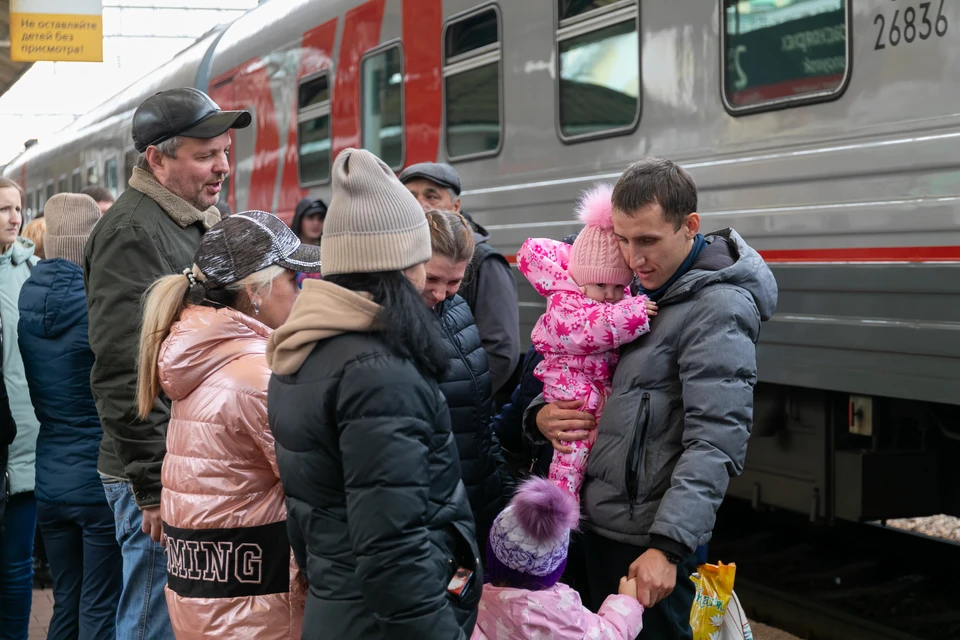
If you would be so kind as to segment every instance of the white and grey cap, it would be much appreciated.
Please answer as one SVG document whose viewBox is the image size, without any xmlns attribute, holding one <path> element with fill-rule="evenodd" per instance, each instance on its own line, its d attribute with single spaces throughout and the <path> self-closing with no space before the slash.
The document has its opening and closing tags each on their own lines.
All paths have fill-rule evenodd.
<svg viewBox="0 0 960 640">
<path fill-rule="evenodd" d="M 196 252 L 194 262 L 205 277 L 205 286 L 210 289 L 220 288 L 237 282 L 256 272 L 271 266 L 278 266 L 303 273 L 321 273 L 320 248 L 314 245 L 303 245 L 290 228 L 276 216 L 262 211 L 245 211 L 223 219 L 204 234 Z"/>
</svg>

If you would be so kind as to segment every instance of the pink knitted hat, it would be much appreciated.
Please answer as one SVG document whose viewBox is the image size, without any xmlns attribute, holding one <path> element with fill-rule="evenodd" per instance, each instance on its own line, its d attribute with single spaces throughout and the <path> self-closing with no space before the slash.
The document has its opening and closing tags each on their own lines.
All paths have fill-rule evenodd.
<svg viewBox="0 0 960 640">
<path fill-rule="evenodd" d="M 584 194 L 579 201 L 576 213 L 578 218 L 585 226 L 574 242 L 570 256 L 569 269 L 570 275 L 579 286 L 590 284 L 615 284 L 629 286 L 635 276 L 623 257 L 616 237 L 613 232 L 612 205 L 612 187 L 606 184 L 599 184 Z"/>
</svg>

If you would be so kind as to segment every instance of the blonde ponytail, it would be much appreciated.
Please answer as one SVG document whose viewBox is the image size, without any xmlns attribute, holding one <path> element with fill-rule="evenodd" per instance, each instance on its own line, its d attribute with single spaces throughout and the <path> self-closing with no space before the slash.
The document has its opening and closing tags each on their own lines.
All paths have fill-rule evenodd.
<svg viewBox="0 0 960 640">
<path fill-rule="evenodd" d="M 186 274 L 164 276 L 152 284 L 146 292 L 144 299 L 138 361 L 137 399 L 138 415 L 141 419 L 146 419 L 152 409 L 160 390 L 160 386 L 157 365 L 161 346 L 168 335 L 171 327 L 179 318 L 181 312 L 185 306 L 191 283 Z M 192 273 L 195 278 L 201 279 L 198 268 L 194 265 Z"/>
</svg>

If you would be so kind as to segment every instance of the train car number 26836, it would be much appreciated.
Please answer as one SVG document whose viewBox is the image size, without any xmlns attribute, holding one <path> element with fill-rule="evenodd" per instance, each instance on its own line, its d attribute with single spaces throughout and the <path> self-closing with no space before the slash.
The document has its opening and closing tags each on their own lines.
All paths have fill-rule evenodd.
<svg viewBox="0 0 960 640">
<path fill-rule="evenodd" d="M 885 49 L 888 44 L 894 48 L 902 43 L 912 43 L 918 40 L 926 40 L 933 36 L 943 37 L 947 34 L 949 27 L 948 21 L 943 12 L 946 0 L 939 0 L 939 8 L 934 16 L 932 7 L 936 4 L 936 0 L 919 3 L 916 7 L 910 6 L 905 9 L 896 9 L 889 21 L 884 13 L 878 13 L 875 17 L 874 22 L 879 28 L 875 45 L 875 50 Z"/>
</svg>

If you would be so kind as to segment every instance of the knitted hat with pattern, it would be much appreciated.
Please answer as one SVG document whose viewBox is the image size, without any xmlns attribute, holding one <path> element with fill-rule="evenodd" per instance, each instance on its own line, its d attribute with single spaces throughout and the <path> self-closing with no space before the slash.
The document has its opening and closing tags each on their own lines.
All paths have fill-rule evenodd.
<svg viewBox="0 0 960 640">
<path fill-rule="evenodd" d="M 545 478 L 532 478 L 521 486 L 508 507 L 497 516 L 491 528 L 486 550 L 487 568 L 492 583 L 521 589 L 540 590 L 552 587 L 562 575 L 566 564 L 570 533 L 579 523 L 579 510 L 574 498 Z"/>
<path fill-rule="evenodd" d="M 332 196 L 325 220 L 321 242 L 324 275 L 397 271 L 428 261 L 432 254 L 430 233 L 424 212 L 417 200 L 401 183 L 384 162 L 366 150 L 349 148 L 339 153 L 332 169 Z"/>
<path fill-rule="evenodd" d="M 577 217 L 585 226 L 576 239 L 570 254 L 569 269 L 570 275 L 579 286 L 590 284 L 609 284 L 629 286 L 635 276 L 622 256 L 618 241 L 613 231 L 612 204 L 611 200 L 612 188 L 608 185 L 602 184 L 596 186 L 581 197 L 577 209 Z"/>
<path fill-rule="evenodd" d="M 44 206 L 44 216 L 48 222 L 44 240 L 44 255 L 46 259 L 63 258 L 83 267 L 84 247 L 88 237 L 101 216 L 100 210 L 95 200 L 90 195 L 71 193 L 60 193 L 51 197 Z"/>
</svg>

